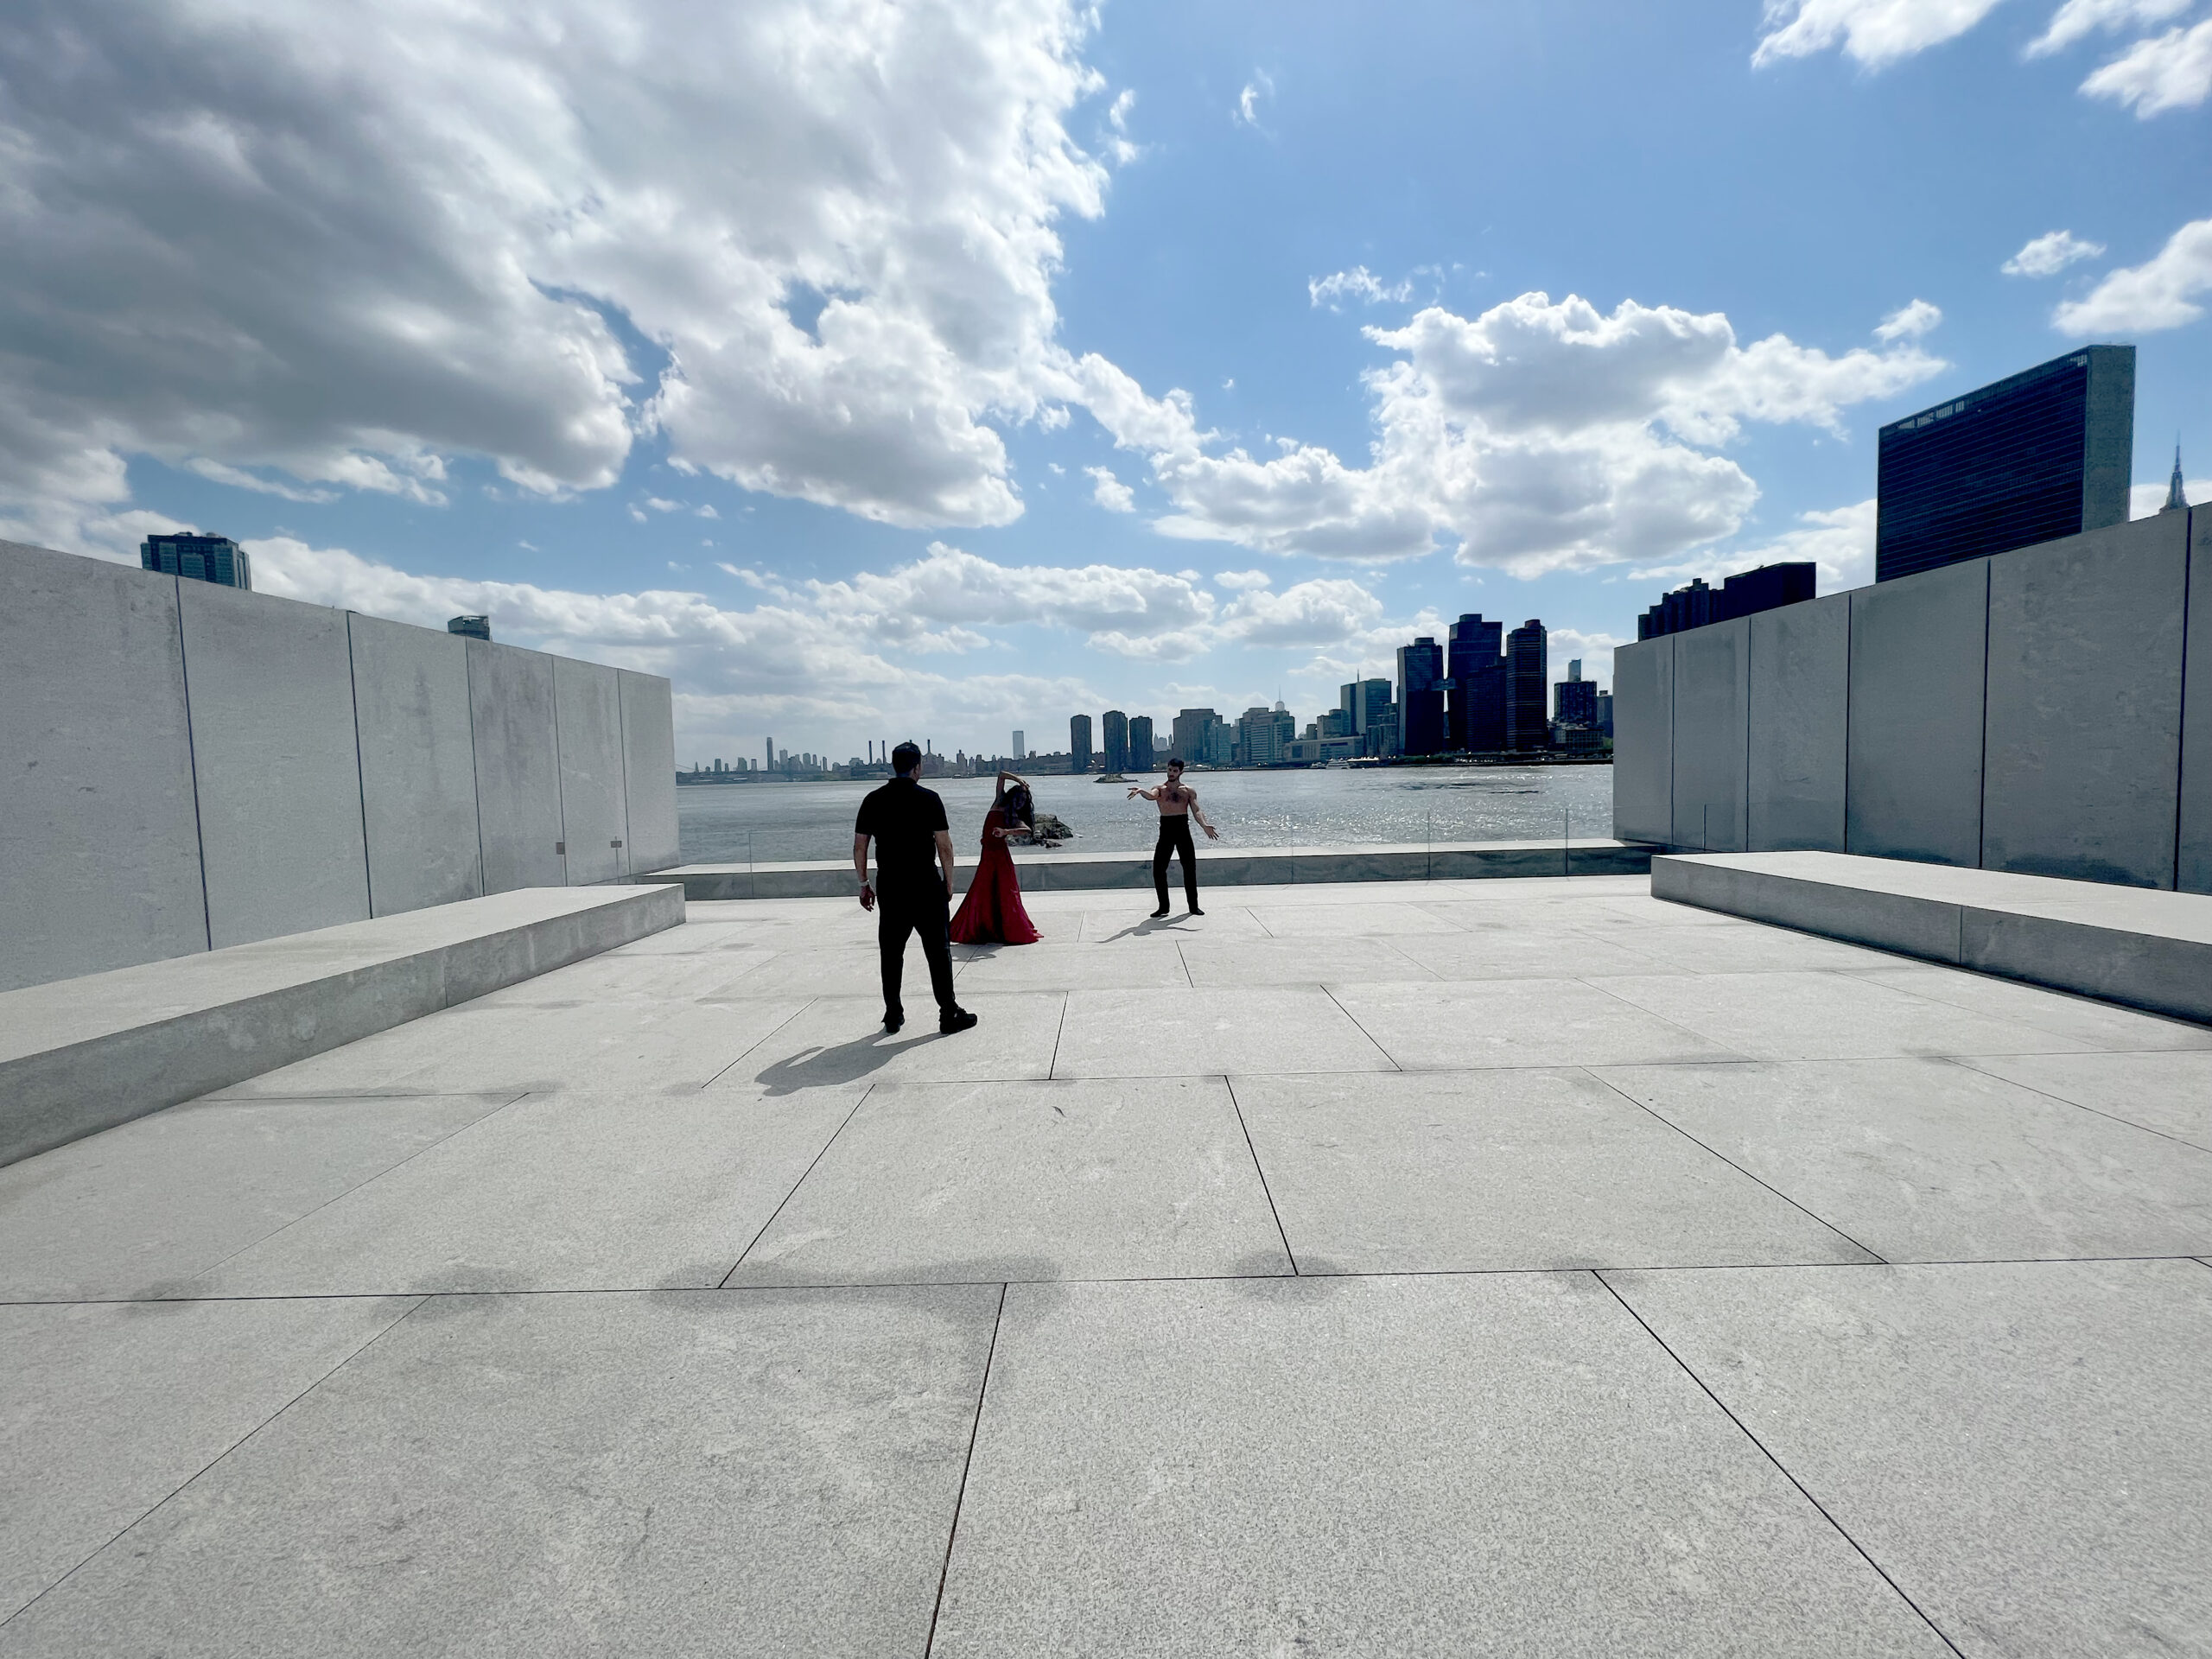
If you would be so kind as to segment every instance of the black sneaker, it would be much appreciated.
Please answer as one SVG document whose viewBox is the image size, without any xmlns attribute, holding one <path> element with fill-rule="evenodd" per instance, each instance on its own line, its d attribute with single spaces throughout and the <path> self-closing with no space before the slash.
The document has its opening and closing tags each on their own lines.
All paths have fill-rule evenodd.
<svg viewBox="0 0 2212 1659">
<path fill-rule="evenodd" d="M 883 1021 L 884 1030 L 888 1033 L 895 1034 L 902 1028 L 904 1021 L 903 1013 L 894 1014 L 887 1013 Z"/>
<path fill-rule="evenodd" d="M 1150 918 L 1159 919 L 1167 918 L 1171 912 L 1165 906 L 1150 913 Z"/>
<path fill-rule="evenodd" d="M 978 1015 L 957 1007 L 940 1017 L 940 1034 L 953 1034 L 973 1028 L 979 1023 Z"/>
<path fill-rule="evenodd" d="M 1207 913 L 1197 906 L 1192 906 L 1186 913 L 1192 916 L 1202 916 Z"/>
</svg>

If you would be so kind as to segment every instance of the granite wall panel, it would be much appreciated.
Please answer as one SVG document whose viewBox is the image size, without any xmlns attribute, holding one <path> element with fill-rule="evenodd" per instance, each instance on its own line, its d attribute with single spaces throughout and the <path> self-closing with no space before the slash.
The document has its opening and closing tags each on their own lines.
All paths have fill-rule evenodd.
<svg viewBox="0 0 2212 1659">
<path fill-rule="evenodd" d="M 1673 683 L 1674 753 L 1671 845 L 1711 851 L 1745 851 L 1747 830 L 1747 727 L 1750 650 L 1749 619 L 1739 618 L 1675 633 Z"/>
<path fill-rule="evenodd" d="M 1760 613 L 1749 618 L 1750 639 L 1747 785 L 1749 850 L 1844 850 L 1845 836 L 1850 616 L 1848 593 Z"/>
<path fill-rule="evenodd" d="M 467 658 L 463 639 L 444 632 L 349 613 L 355 707 L 359 747 L 370 896 L 373 912 L 380 916 L 478 896 L 483 890 Z"/>
<path fill-rule="evenodd" d="M 188 579 L 177 583 L 211 943 L 216 948 L 366 918 L 369 912 L 361 788 L 346 613 Z"/>
<path fill-rule="evenodd" d="M 100 561 L 0 541 L 0 991 L 207 950 L 208 942 L 175 579 Z"/>
<path fill-rule="evenodd" d="M 625 873 L 627 837 L 620 702 L 616 670 L 556 656 L 553 660 L 562 817 L 566 849 L 566 875 L 570 884 L 587 884 L 613 880 Z"/>
<path fill-rule="evenodd" d="M 1990 560 L 1978 559 L 1851 591 L 1846 849 L 1852 853 L 1973 867 L 1980 855 L 1983 713 Z"/>
<path fill-rule="evenodd" d="M 1674 719 L 1673 715 L 1674 638 L 1669 636 L 1618 648 L 1613 664 L 1615 747 L 1613 773 L 1613 834 L 1621 841 L 1669 844 L 1673 836 Z"/>
<path fill-rule="evenodd" d="M 2172 512 L 2009 552 L 1991 561 L 1981 863 L 1987 869 L 2169 889 L 2174 885 L 2189 556 L 2188 515 Z"/>
<path fill-rule="evenodd" d="M 621 709 L 625 798 L 628 828 L 626 871 L 644 872 L 668 868 L 679 861 L 671 683 L 661 677 L 624 670 L 618 671 Z"/>
<path fill-rule="evenodd" d="M 543 654 L 471 639 L 466 641 L 484 888 L 488 894 L 523 887 L 566 885 L 559 759 L 556 728 L 554 659 Z"/>
</svg>

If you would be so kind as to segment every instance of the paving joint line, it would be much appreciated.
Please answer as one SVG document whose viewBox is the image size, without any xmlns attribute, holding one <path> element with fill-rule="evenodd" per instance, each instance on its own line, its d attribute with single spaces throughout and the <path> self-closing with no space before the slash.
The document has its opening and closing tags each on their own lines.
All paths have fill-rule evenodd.
<svg viewBox="0 0 2212 1659">
<path fill-rule="evenodd" d="M 731 1268 L 712 1288 L 719 1290 L 728 1287 L 728 1282 L 797 1192 L 878 1085 L 871 1081 L 844 1117 L 766 1219 L 756 1231 Z"/>
<path fill-rule="evenodd" d="M 970 1436 L 963 1465 L 932 1611 L 925 1642 L 924 1659 L 927 1659 L 933 1648 L 964 1498 L 995 1354 L 995 1345 L 1009 1287 L 1001 1282 L 970 1429 Z"/>
<path fill-rule="evenodd" d="M 1737 1415 L 1606 1278 L 1603 1271 L 1592 1270 L 1592 1275 L 1681 1370 L 1797 1491 L 1846 1541 L 1959 1659 L 1965 1659 L 1961 1649 L 1936 1622 L 1756 1434 Z"/>
<path fill-rule="evenodd" d="M 1404 1073 L 1408 1070 L 1385 1047 L 1342 1002 L 1328 983 L 1315 982 L 1316 985 L 1389 1063 L 1395 1072 Z M 1278 1074 L 1282 1075 L 1311 1075 L 1311 1068 L 1306 1072 Z M 1245 1075 L 1271 1075 L 1249 1073 Z"/>
<path fill-rule="evenodd" d="M 2023 1089 L 2056 1103 L 2092 1114 L 2112 1122 L 2149 1133 L 2196 1151 L 2212 1152 L 2212 1147 L 2077 1101 L 2074 1101 L 2043 1087 L 1999 1076 L 1974 1063 L 1978 1059 L 2036 1057 L 1965 1056 L 1937 1056 L 1942 1061 L 1994 1081 Z M 2174 1053 L 2206 1052 L 2202 1050 L 2166 1050 L 2163 1051 L 2096 1051 L 2093 1052 L 2137 1053 Z"/>
<path fill-rule="evenodd" d="M 817 1001 L 823 1000 L 819 995 L 810 995 L 804 998 L 798 1007 L 784 1020 L 777 1023 L 700 1085 L 701 1093 L 711 1088 L 755 1052 L 772 1039 L 783 1029 L 806 1012 Z"/>
<path fill-rule="evenodd" d="M 1065 1020 L 1072 993 L 1069 991 L 1061 991 L 1062 1006 L 1056 1028 L 1052 1053 L 1047 1065 L 1045 1080 L 1051 1081 L 1056 1078 L 1058 1052 L 1064 1035 Z"/>
<path fill-rule="evenodd" d="M 1243 1133 L 1272 1217 L 1274 1221 L 1294 1277 L 1303 1276 L 1272 1195 L 1271 1188 L 1258 1154 L 1231 1079 L 1224 1072 L 1223 1081 Z"/>
</svg>

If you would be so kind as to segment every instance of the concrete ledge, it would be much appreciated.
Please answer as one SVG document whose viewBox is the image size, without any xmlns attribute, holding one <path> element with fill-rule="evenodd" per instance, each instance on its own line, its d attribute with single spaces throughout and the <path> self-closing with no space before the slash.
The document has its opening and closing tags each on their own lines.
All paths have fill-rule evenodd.
<svg viewBox="0 0 2212 1659">
<path fill-rule="evenodd" d="M 1200 842 L 1199 859 L 1201 887 L 1646 874 L 1654 848 L 1603 839 L 1575 840 L 1406 845 L 1379 844 L 1230 850 Z M 633 879 L 680 883 L 688 899 L 701 900 L 851 896 L 855 887 L 849 860 L 761 864 L 696 864 Z M 1064 851 L 1017 853 L 1015 861 L 1023 888 L 1032 892 L 1151 887 L 1151 853 Z M 976 862 L 974 850 L 963 848 L 955 879 L 955 889 L 964 893 Z M 1170 884 L 1179 886 L 1179 868 L 1171 862 Z"/>
<path fill-rule="evenodd" d="M 1838 854 L 1798 852 L 1655 856 L 1650 862 L 1652 896 L 2212 1024 L 2212 897 Z"/>
<path fill-rule="evenodd" d="M 0 1165 L 3 1165 L 681 924 L 684 902 L 673 887 L 522 889 L 0 994 Z"/>
</svg>

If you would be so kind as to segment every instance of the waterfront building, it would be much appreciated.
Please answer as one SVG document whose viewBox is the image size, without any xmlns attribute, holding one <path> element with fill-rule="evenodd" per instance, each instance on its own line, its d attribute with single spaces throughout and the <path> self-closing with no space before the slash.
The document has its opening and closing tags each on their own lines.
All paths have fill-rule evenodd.
<svg viewBox="0 0 2212 1659">
<path fill-rule="evenodd" d="M 1149 716 L 1138 715 L 1129 721 L 1128 742 L 1130 767 L 1141 772 L 1148 772 L 1154 769 L 1154 743 L 1153 721 Z"/>
<path fill-rule="evenodd" d="M 1601 690 L 1597 695 L 1597 723 L 1599 730 L 1610 738 L 1613 734 L 1613 694 L 1609 690 Z"/>
<path fill-rule="evenodd" d="M 150 535 L 141 543 L 142 569 L 173 575 L 182 576 L 251 591 L 251 556 L 230 538 L 189 532 Z"/>
<path fill-rule="evenodd" d="M 1876 578 L 1878 582 L 2128 521 L 2136 349 L 2131 346 L 2088 346 L 1883 427 L 1878 440 Z"/>
<path fill-rule="evenodd" d="M 446 626 L 448 633 L 489 642 L 492 639 L 489 619 L 483 615 L 461 615 L 450 619 Z"/>
<path fill-rule="evenodd" d="M 1228 765 L 1230 743 L 1228 728 L 1212 708 L 1183 709 L 1174 719 L 1172 727 L 1172 754 L 1183 760 L 1186 765 Z"/>
<path fill-rule="evenodd" d="M 1363 752 L 1371 754 L 1377 751 L 1364 743 L 1375 719 L 1395 709 L 1392 683 L 1387 679 L 1371 678 L 1341 685 L 1339 711 L 1350 721 L 1345 729 L 1351 734 L 1363 740 Z"/>
<path fill-rule="evenodd" d="M 1090 715 L 1079 714 L 1071 717 L 1070 728 L 1071 736 L 1069 772 L 1073 773 L 1086 773 L 1090 769 L 1092 749 L 1092 723 Z"/>
<path fill-rule="evenodd" d="M 1129 766 L 1128 720 L 1125 711 L 1109 709 L 1103 716 L 1102 744 L 1104 771 L 1110 772 L 1126 772 Z"/>
<path fill-rule="evenodd" d="M 1640 641 L 1814 599 L 1817 591 L 1817 567 L 1813 562 L 1787 562 L 1758 567 L 1728 577 L 1718 590 L 1699 578 L 1669 594 L 1643 613 L 1637 624 Z"/>
<path fill-rule="evenodd" d="M 1017 766 L 1025 758 L 1027 753 L 1026 732 L 1020 729 L 1012 731 L 1012 757 Z"/>
<path fill-rule="evenodd" d="M 1409 645 L 1397 650 L 1398 705 L 1401 711 L 1400 747 L 1408 756 L 1440 753 L 1445 744 L 1445 654 L 1433 636 L 1419 636 Z"/>
<path fill-rule="evenodd" d="M 1507 635 L 1508 683 L 1505 748 L 1511 751 L 1522 752 L 1548 748 L 1550 737 L 1545 694 L 1548 680 L 1548 634 L 1541 621 L 1533 618 Z"/>
<path fill-rule="evenodd" d="M 1478 613 L 1462 616 L 1450 627 L 1446 664 L 1449 688 L 1447 747 L 1471 753 L 1493 752 L 1504 747 L 1506 684 L 1502 621 L 1486 621 Z"/>
<path fill-rule="evenodd" d="M 2189 506 L 2186 497 L 2180 448 L 2177 442 L 2176 448 L 2168 497 L 2161 509 L 2161 512 L 2186 512 Z"/>
<path fill-rule="evenodd" d="M 1554 720 L 1560 725 L 1599 729 L 1596 683 L 1582 679 L 1580 659 L 1571 659 L 1567 678 L 1554 686 Z"/>
<path fill-rule="evenodd" d="M 1271 709 L 1260 705 L 1246 710 L 1237 722 L 1236 742 L 1242 765 L 1249 766 L 1272 766 L 1290 760 L 1289 747 L 1297 741 L 1294 718 L 1280 702 Z"/>
</svg>

